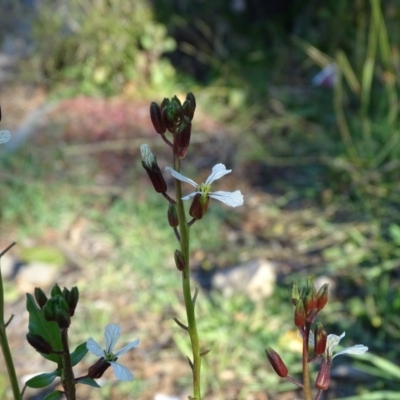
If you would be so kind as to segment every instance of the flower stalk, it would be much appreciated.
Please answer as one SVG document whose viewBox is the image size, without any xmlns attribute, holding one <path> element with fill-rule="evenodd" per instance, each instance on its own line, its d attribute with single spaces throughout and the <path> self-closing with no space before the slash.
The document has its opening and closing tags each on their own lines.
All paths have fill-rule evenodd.
<svg viewBox="0 0 400 400">
<path fill-rule="evenodd" d="M 15 400 L 22 400 L 22 398 L 14 365 L 7 337 L 6 329 L 13 317 L 13 315 L 6 323 L 4 317 L 4 290 L 2 276 L 0 267 L 0 344 L 4 359 L 6 365 L 13 394 Z M 0 258 L 9 250 L 17 243 L 14 242 L 0 253 Z"/>
</svg>

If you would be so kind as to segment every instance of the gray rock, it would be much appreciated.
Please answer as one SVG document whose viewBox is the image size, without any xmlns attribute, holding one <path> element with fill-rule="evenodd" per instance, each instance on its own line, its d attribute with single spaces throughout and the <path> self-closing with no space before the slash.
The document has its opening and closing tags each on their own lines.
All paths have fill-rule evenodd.
<svg viewBox="0 0 400 400">
<path fill-rule="evenodd" d="M 18 289 L 23 292 L 32 292 L 35 287 L 39 287 L 43 289 L 49 288 L 55 284 L 58 276 L 61 270 L 60 266 L 55 265 L 41 262 L 32 262 L 21 268 L 16 278 L 16 281 Z"/>
<path fill-rule="evenodd" d="M 261 259 L 257 259 L 229 268 L 222 269 L 214 274 L 212 281 L 212 287 L 222 292 L 224 296 L 229 297 L 239 293 L 247 295 L 252 301 L 256 302 L 268 297 L 271 296 L 274 290 L 276 279 L 276 273 L 277 267 L 275 263 Z"/>
</svg>

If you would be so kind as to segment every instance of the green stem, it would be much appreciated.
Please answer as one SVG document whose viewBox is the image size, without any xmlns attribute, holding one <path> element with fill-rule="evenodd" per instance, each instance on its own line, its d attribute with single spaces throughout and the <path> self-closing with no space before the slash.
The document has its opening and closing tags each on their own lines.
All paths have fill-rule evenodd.
<svg viewBox="0 0 400 400">
<path fill-rule="evenodd" d="M 302 357 L 303 357 L 302 361 L 303 379 L 303 389 L 304 399 L 307 400 L 312 400 L 312 395 L 311 391 L 310 378 L 309 365 L 308 361 L 309 347 L 308 342 L 309 344 L 309 339 L 310 325 L 306 323 L 306 328 L 303 337 L 303 353 Z"/>
<path fill-rule="evenodd" d="M 182 286 L 186 311 L 188 326 L 188 331 L 191 342 L 193 356 L 192 363 L 193 385 L 193 400 L 201 400 L 200 378 L 201 374 L 201 361 L 199 341 L 196 322 L 195 311 L 195 304 L 192 298 L 190 282 L 190 262 L 189 258 L 190 242 L 190 228 L 187 223 L 184 205 L 182 199 L 182 186 L 180 180 L 175 180 L 176 184 L 176 195 L 177 209 L 179 221 L 180 243 L 181 251 L 184 257 L 185 263 L 185 268 L 182 274 Z M 174 160 L 174 169 L 180 173 L 180 159 L 176 158 Z"/>
<path fill-rule="evenodd" d="M 7 338 L 6 331 L 6 325 L 8 325 L 10 321 L 6 324 L 4 318 L 4 309 L 5 305 L 4 300 L 4 292 L 2 276 L 0 267 L 0 345 L 2 350 L 10 381 L 13 394 L 15 400 L 22 400 L 17 377 L 10 349 Z M 5 250 L 0 254 L 0 257 L 14 245 L 14 243 Z"/>
<path fill-rule="evenodd" d="M 75 380 L 72 368 L 71 360 L 69 351 L 68 336 L 68 329 L 62 329 L 61 332 L 62 352 L 63 352 L 62 356 L 63 368 L 62 385 L 65 391 L 66 398 L 69 400 L 76 400 L 76 393 Z"/>
</svg>

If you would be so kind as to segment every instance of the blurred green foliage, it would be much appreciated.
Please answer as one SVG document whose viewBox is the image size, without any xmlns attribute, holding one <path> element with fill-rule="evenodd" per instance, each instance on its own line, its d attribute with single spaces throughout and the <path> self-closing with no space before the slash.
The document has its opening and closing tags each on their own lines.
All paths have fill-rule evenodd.
<svg viewBox="0 0 400 400">
<path fill-rule="evenodd" d="M 35 56 L 36 70 L 40 78 L 45 78 L 48 83 L 62 83 L 70 88 L 71 93 L 80 93 L 93 94 L 97 93 L 112 94 L 124 90 L 129 91 L 128 84 L 133 84 L 136 91 L 144 90 L 148 85 L 157 88 L 170 84 L 174 79 L 175 71 L 168 61 L 162 57 L 163 53 L 173 50 L 176 42 L 167 35 L 165 26 L 155 21 L 152 10 L 145 0 L 131 1 L 118 0 L 114 1 L 102 0 L 91 2 L 83 0 L 54 1 L 45 0 L 40 3 L 37 16 L 34 22 L 34 34 L 37 45 Z"/>
</svg>

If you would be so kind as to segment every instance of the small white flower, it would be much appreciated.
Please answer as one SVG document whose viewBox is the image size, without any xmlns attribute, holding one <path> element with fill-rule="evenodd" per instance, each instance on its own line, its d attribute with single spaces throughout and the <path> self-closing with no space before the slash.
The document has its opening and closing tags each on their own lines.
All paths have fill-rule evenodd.
<svg viewBox="0 0 400 400">
<path fill-rule="evenodd" d="M 86 345 L 88 350 L 93 354 L 98 357 L 104 357 L 111 365 L 113 369 L 115 375 L 119 380 L 124 381 L 129 381 L 134 379 L 133 374 L 127 368 L 116 362 L 117 358 L 121 355 L 125 354 L 131 349 L 138 346 L 139 342 L 139 338 L 129 343 L 121 349 L 115 352 L 113 352 L 114 347 L 119 338 L 121 334 L 121 329 L 119 325 L 115 324 L 110 324 L 105 327 L 105 331 L 104 336 L 106 349 L 104 351 L 99 344 L 91 338 L 89 338 Z"/>
<path fill-rule="evenodd" d="M 205 197 L 210 197 L 220 201 L 228 206 L 235 207 L 243 205 L 243 196 L 239 189 L 233 192 L 220 191 L 212 192 L 210 191 L 212 183 L 232 171 L 226 169 L 225 165 L 220 163 L 214 166 L 211 173 L 206 180 L 206 182 L 199 185 L 195 182 L 176 171 L 172 168 L 166 166 L 165 170 L 170 172 L 175 179 L 188 183 L 197 189 L 197 190 L 182 198 L 182 200 L 187 200 L 197 194 L 200 194 Z"/>
<path fill-rule="evenodd" d="M 327 342 L 325 351 L 323 357 L 329 360 L 331 360 L 339 355 L 348 354 L 352 354 L 357 355 L 364 354 L 369 349 L 366 346 L 359 344 L 346 348 L 334 354 L 333 353 L 334 348 L 338 345 L 341 339 L 345 336 L 345 331 L 339 336 L 332 334 L 327 335 Z M 312 331 L 310 331 L 309 340 L 309 344 L 313 347 L 315 344 L 315 340 L 314 335 Z"/>
</svg>

